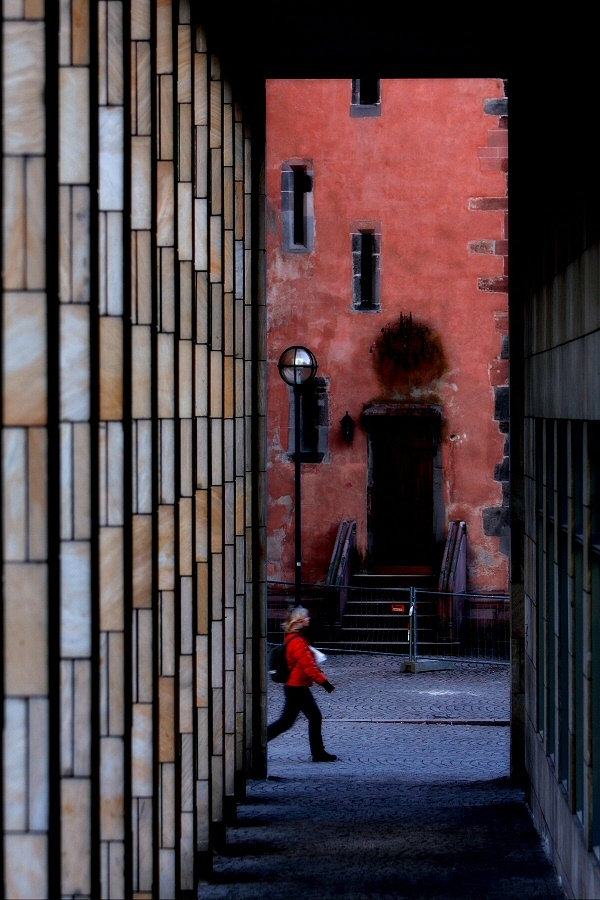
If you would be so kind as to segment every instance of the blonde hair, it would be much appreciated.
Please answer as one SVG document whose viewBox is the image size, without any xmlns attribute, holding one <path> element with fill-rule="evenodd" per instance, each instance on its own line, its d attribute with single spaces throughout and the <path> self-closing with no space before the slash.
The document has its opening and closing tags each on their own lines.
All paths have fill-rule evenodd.
<svg viewBox="0 0 600 900">
<path fill-rule="evenodd" d="M 300 605 L 291 609 L 288 613 L 282 625 L 284 632 L 289 633 L 301 630 L 304 626 L 304 621 L 309 615 L 309 611 Z"/>
</svg>

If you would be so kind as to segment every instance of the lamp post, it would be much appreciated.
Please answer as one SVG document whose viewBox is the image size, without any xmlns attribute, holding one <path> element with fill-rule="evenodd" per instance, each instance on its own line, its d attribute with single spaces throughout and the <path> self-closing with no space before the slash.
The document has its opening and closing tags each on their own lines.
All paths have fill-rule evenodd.
<svg viewBox="0 0 600 900">
<path fill-rule="evenodd" d="M 284 382 L 293 388 L 294 396 L 294 450 L 295 472 L 295 606 L 301 605 L 302 563 L 301 512 L 301 395 L 304 386 L 314 378 L 317 370 L 317 361 L 313 353 L 304 346 L 291 346 L 281 353 L 278 365 L 280 375 Z"/>
</svg>

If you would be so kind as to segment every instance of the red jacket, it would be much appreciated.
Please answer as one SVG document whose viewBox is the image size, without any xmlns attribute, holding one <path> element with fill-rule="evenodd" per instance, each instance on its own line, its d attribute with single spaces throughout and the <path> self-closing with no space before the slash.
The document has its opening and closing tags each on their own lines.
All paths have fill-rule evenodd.
<svg viewBox="0 0 600 900">
<path fill-rule="evenodd" d="M 327 681 L 327 677 L 316 664 L 315 660 L 308 641 L 301 632 L 293 632 L 286 635 L 284 641 L 286 648 L 286 656 L 290 672 L 290 676 L 286 684 L 295 687 L 309 687 L 315 682 L 320 685 Z"/>
</svg>

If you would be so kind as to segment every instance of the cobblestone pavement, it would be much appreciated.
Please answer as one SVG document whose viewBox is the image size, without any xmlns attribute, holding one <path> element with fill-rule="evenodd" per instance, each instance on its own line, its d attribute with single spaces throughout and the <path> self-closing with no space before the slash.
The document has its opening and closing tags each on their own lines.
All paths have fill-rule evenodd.
<svg viewBox="0 0 600 900">
<path fill-rule="evenodd" d="M 248 782 L 246 801 L 239 806 L 237 825 L 228 829 L 226 846 L 215 857 L 213 875 L 198 886 L 198 897 L 204 900 L 331 900 L 384 900 L 402 898 L 437 900 L 563 899 L 565 895 L 534 828 L 522 792 L 509 780 L 509 667 L 504 664 L 454 662 L 450 671 L 402 673 L 399 660 L 387 656 L 331 655 L 323 667 L 337 690 L 331 695 L 313 687 L 324 718 L 323 731 L 326 748 L 340 758 L 333 764 L 315 764 L 310 760 L 306 720 L 300 716 L 293 728 L 269 744 L 268 779 Z M 271 683 L 268 696 L 269 722 L 278 716 L 282 703 L 282 688 Z"/>
</svg>

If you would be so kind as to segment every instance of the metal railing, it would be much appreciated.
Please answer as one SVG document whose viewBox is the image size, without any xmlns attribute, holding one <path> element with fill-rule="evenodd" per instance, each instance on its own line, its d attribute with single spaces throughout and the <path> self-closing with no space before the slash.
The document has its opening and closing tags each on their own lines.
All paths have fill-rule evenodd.
<svg viewBox="0 0 600 900">
<path fill-rule="evenodd" d="M 412 661 L 426 657 L 508 661 L 510 657 L 510 607 L 508 594 L 448 593 L 421 588 L 414 585 L 403 587 L 363 587 L 302 584 L 302 602 L 311 612 L 311 641 L 317 646 L 330 652 L 365 652 L 401 655 Z M 281 623 L 288 609 L 294 605 L 294 585 L 286 582 L 268 582 L 267 637 L 269 643 L 279 643 L 282 639 Z"/>
</svg>

